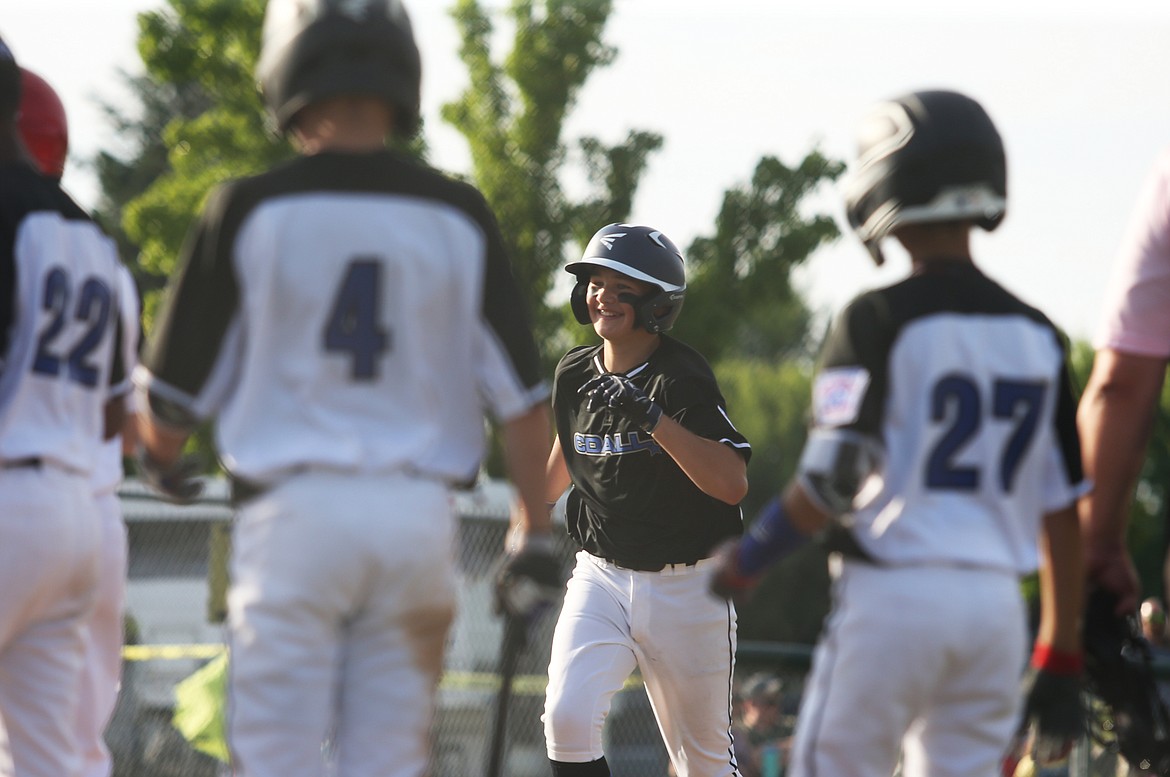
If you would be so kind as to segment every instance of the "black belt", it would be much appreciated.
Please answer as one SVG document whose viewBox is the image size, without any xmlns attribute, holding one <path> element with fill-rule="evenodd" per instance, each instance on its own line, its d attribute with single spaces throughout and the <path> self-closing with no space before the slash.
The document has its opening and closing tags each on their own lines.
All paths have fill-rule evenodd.
<svg viewBox="0 0 1170 777">
<path fill-rule="evenodd" d="M 230 501 L 233 507 L 237 507 L 246 502 L 256 498 L 262 495 L 271 489 L 272 485 L 259 483 L 232 476 L 230 479 Z"/>
<path fill-rule="evenodd" d="M 668 567 L 695 567 L 699 560 L 680 562 L 669 562 L 656 565 L 641 563 L 629 563 L 606 557 L 603 557 L 605 561 L 614 566 L 632 571 L 653 572 L 659 572 Z"/>
<path fill-rule="evenodd" d="M 0 461 L 0 469 L 42 468 L 44 462 L 41 457 L 27 457 L 23 458 Z"/>
</svg>

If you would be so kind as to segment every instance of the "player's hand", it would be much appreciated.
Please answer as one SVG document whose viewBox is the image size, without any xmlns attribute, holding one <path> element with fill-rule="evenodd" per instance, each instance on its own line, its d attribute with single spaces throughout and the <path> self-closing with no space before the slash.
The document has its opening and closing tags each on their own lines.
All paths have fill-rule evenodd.
<svg viewBox="0 0 1170 777">
<path fill-rule="evenodd" d="M 136 460 L 139 472 L 148 485 L 173 502 L 184 504 L 189 503 L 199 496 L 204 488 L 204 481 L 198 478 L 201 468 L 199 461 L 193 457 L 181 457 L 171 464 L 167 466 L 151 456 L 144 446 L 140 445 L 137 449 Z"/>
<path fill-rule="evenodd" d="M 647 433 L 652 433 L 662 418 L 662 409 L 628 378 L 622 375 L 608 374 L 592 379 L 579 389 L 579 393 L 588 394 L 587 410 L 594 412 L 606 407 L 625 418 Z"/>
<path fill-rule="evenodd" d="M 737 605 L 742 605 L 748 601 L 760 581 L 760 575 L 748 575 L 742 570 L 740 562 L 740 541 L 736 539 L 729 539 L 717 547 L 713 555 L 714 559 L 713 572 L 709 580 L 708 586 L 711 593 L 718 597 L 731 600 Z"/>
<path fill-rule="evenodd" d="M 564 581 L 560 564 L 553 553 L 552 537 L 545 535 L 530 535 L 515 549 L 509 552 L 500 567 L 495 579 L 494 608 L 496 614 L 519 618 L 530 623 L 538 619 L 563 595 Z"/>
<path fill-rule="evenodd" d="M 1127 549 L 1121 545 L 1107 548 L 1091 546 L 1087 548 L 1086 564 L 1089 581 L 1114 594 L 1117 600 L 1115 614 L 1122 615 L 1138 610 L 1140 596 L 1140 583 L 1133 561 Z"/>
<path fill-rule="evenodd" d="M 1075 663 L 1070 665 L 1069 660 L 1037 664 L 1036 656 L 1044 649 L 1037 649 L 1027 680 L 1030 685 L 1027 693 L 1024 711 L 1025 720 L 1035 727 L 1033 758 L 1040 763 L 1062 760 L 1075 742 L 1082 734 L 1084 727 L 1084 713 L 1081 702 L 1081 676 L 1079 656 L 1075 656 Z"/>
</svg>

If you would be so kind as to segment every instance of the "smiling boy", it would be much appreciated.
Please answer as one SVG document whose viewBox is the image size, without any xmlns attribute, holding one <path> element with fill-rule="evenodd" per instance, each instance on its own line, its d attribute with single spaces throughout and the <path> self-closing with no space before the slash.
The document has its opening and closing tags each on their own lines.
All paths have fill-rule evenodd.
<svg viewBox="0 0 1170 777">
<path fill-rule="evenodd" d="M 550 503 L 567 489 L 567 530 L 580 549 L 553 640 L 544 720 L 548 753 L 556 777 L 610 775 L 602 750 L 602 729 L 612 698 L 636 667 L 641 671 L 667 750 L 679 777 L 722 777 L 738 774 L 730 734 L 730 693 L 736 636 L 735 607 L 707 596 L 704 569 L 714 546 L 743 532 L 739 504 L 747 492 L 746 466 L 751 446 L 732 424 L 714 376 L 706 360 L 692 348 L 665 334 L 679 316 L 686 290 L 683 255 L 664 234 L 647 226 L 610 224 L 596 233 L 581 259 L 565 267 L 578 278 L 570 299 L 576 320 L 592 326 L 602 343 L 573 349 L 563 357 L 555 372 L 553 402 L 557 433 L 547 467 Z"/>
</svg>

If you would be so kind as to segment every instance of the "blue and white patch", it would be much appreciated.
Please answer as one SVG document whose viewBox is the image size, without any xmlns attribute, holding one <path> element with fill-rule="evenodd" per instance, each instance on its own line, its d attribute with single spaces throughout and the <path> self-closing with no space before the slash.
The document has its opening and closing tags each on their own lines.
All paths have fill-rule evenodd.
<svg viewBox="0 0 1170 777">
<path fill-rule="evenodd" d="M 841 426 L 853 423 L 858 419 L 863 398 L 870 383 L 870 372 L 863 367 L 843 367 L 824 370 L 815 379 L 813 390 L 813 409 L 815 425 L 819 427 Z"/>
</svg>

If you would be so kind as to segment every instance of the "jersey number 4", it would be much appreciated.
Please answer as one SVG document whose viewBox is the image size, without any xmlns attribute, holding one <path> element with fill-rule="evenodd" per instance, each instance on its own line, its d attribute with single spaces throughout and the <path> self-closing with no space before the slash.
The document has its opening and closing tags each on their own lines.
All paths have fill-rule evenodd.
<svg viewBox="0 0 1170 777">
<path fill-rule="evenodd" d="M 977 467 L 960 464 L 957 460 L 963 447 L 977 435 L 983 422 L 983 405 L 979 386 L 967 376 L 949 375 L 936 383 L 931 395 L 931 417 L 936 423 L 949 420 L 949 424 L 929 455 L 926 476 L 926 486 L 933 489 L 974 490 L 980 486 L 981 470 Z M 1036 430 L 1045 392 L 1045 383 L 1000 379 L 992 384 L 992 415 L 994 419 L 1010 423 L 1012 427 L 999 457 L 998 468 L 999 484 L 1004 493 L 1011 492 L 1015 476 Z"/>
<path fill-rule="evenodd" d="M 350 262 L 334 296 L 334 300 L 323 333 L 323 344 L 326 351 L 343 353 L 351 358 L 351 378 L 356 381 L 374 380 L 379 375 L 379 358 L 390 346 L 391 337 L 381 325 L 382 281 L 382 263 L 375 258 L 357 258 Z"/>
<path fill-rule="evenodd" d="M 109 287 L 97 278 L 89 278 L 82 284 L 76 306 L 70 306 L 72 288 L 68 272 L 56 266 L 46 275 L 41 308 L 48 313 L 49 321 L 39 335 L 32 367 L 34 373 L 54 377 L 64 372 L 69 379 L 88 388 L 97 387 L 100 370 L 92 361 L 91 357 L 108 330 L 112 305 L 112 296 Z M 62 353 L 68 344 L 62 342 L 66 325 L 70 320 L 82 322 L 83 334 L 66 352 Z"/>
</svg>

